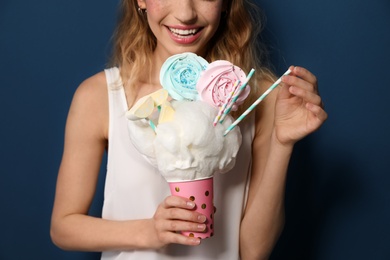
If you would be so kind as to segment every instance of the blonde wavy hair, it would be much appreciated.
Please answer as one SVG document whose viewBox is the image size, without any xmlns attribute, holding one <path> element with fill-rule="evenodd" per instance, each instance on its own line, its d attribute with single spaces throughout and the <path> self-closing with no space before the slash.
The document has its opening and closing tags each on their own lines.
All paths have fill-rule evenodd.
<svg viewBox="0 0 390 260">
<path fill-rule="evenodd" d="M 266 51 L 259 39 L 259 34 L 263 27 L 264 16 L 259 8 L 249 0 L 224 0 L 227 8 L 221 16 L 220 26 L 211 40 L 208 45 L 208 50 L 204 58 L 210 62 L 217 60 L 227 60 L 240 67 L 248 73 L 252 67 L 257 70 L 251 82 L 251 94 L 246 103 L 252 102 L 253 100 L 262 90 L 257 87 L 259 82 L 262 80 L 274 81 L 275 76 L 264 61 L 266 60 Z M 122 80 L 125 86 L 131 93 L 137 90 L 136 83 L 139 79 L 139 75 L 147 68 L 152 68 L 152 54 L 156 46 L 156 39 L 149 27 L 146 16 L 147 14 L 138 11 L 137 0 L 122 0 L 120 4 L 120 14 L 116 30 L 114 35 L 113 50 L 113 56 L 111 61 L 111 65 L 120 67 Z"/>
</svg>

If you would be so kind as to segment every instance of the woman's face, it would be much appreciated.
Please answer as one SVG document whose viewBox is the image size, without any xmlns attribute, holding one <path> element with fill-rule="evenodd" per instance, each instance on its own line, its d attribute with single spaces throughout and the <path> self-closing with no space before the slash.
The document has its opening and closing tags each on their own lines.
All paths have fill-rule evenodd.
<svg viewBox="0 0 390 260">
<path fill-rule="evenodd" d="M 221 14 L 223 10 L 223 0 L 137 0 L 140 8 L 148 10 L 146 14 L 149 25 L 157 40 L 156 54 L 166 58 L 174 54 L 186 52 L 192 52 L 200 55 L 204 54 L 207 44 L 216 31 L 219 25 Z"/>
</svg>

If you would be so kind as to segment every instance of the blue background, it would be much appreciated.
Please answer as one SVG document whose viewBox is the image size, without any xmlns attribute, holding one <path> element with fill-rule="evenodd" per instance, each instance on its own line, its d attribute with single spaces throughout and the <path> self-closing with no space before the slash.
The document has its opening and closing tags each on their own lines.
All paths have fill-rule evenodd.
<svg viewBox="0 0 390 260">
<path fill-rule="evenodd" d="M 389 103 L 390 87 L 387 79 L 390 71 L 390 2 L 386 0 L 365 1 L 361 0 L 328 1 L 310 0 L 257 0 L 269 18 L 263 37 L 270 47 L 270 53 L 276 71 L 280 74 L 291 64 L 307 67 L 317 75 L 329 118 L 321 130 L 298 143 L 291 162 L 286 191 L 286 227 L 272 255 L 272 259 L 390 259 L 389 241 L 390 197 L 389 187 L 390 179 Z M 75 1 L 43 0 L 39 1 L 1 0 L 0 5 L 0 131 L 2 138 L 0 145 L 0 259 L 98 259 L 98 253 L 64 252 L 53 245 L 49 236 L 50 215 L 54 197 L 56 177 L 62 153 L 65 120 L 73 93 L 82 80 L 104 69 L 110 53 L 110 40 L 116 19 L 117 1 Z M 102 187 L 104 175 L 102 170 L 98 192 L 90 213 L 99 216 L 102 198 Z"/>
</svg>

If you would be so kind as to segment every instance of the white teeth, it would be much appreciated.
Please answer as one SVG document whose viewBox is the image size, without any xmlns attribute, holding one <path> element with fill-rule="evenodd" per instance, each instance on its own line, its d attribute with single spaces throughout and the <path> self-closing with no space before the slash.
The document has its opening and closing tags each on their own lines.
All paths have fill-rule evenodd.
<svg viewBox="0 0 390 260">
<path fill-rule="evenodd" d="M 184 36 L 193 35 L 197 32 L 197 29 L 192 29 L 184 30 L 173 28 L 169 28 L 169 29 L 171 32 L 180 36 Z"/>
</svg>

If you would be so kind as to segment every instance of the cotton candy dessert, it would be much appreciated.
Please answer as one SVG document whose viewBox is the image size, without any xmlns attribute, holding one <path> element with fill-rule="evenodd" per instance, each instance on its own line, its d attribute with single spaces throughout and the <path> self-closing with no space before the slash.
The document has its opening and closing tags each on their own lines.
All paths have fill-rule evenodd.
<svg viewBox="0 0 390 260">
<path fill-rule="evenodd" d="M 223 133 L 234 120 L 230 115 L 226 115 L 217 124 L 213 123 L 221 112 L 224 104 L 228 104 L 234 97 L 234 92 L 238 93 L 238 89 L 242 88 L 234 103 L 230 105 L 230 109 L 235 110 L 249 94 L 250 87 L 246 85 L 246 75 L 241 69 L 226 61 L 216 61 L 209 64 L 206 60 L 192 53 L 183 53 L 168 58 L 161 68 L 160 75 L 160 83 L 164 88 L 142 98 L 126 113 L 130 138 L 135 147 L 150 163 L 156 167 L 169 184 L 173 195 L 188 197 L 196 202 L 198 211 L 207 216 L 207 229 L 205 233 L 193 233 L 183 232 L 183 234 L 205 238 L 212 236 L 213 232 L 212 219 L 214 206 L 212 202 L 213 192 L 212 186 L 214 174 L 227 172 L 233 168 L 237 154 L 241 144 L 241 134 L 238 126 L 227 135 Z M 201 185 L 195 189 L 190 188 L 195 185 Z"/>
</svg>

